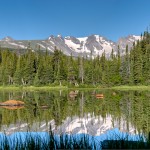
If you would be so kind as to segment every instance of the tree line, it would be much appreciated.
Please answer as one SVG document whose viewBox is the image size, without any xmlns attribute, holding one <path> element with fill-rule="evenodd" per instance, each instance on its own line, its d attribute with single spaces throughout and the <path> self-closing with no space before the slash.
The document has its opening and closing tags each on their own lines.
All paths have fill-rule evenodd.
<svg viewBox="0 0 150 150">
<path fill-rule="evenodd" d="M 142 40 L 133 43 L 133 48 L 129 51 L 127 44 L 126 48 L 124 55 L 120 55 L 120 48 L 118 45 L 117 55 L 112 48 L 109 60 L 105 55 L 105 51 L 101 56 L 98 56 L 94 59 L 87 57 L 85 58 L 80 56 L 76 58 L 72 56 L 67 56 L 61 51 L 56 48 L 55 49 L 53 54 L 49 54 L 47 50 L 43 53 L 40 49 L 36 51 L 32 51 L 30 47 L 27 48 L 26 53 L 22 54 L 18 54 L 16 52 L 1 48 L 0 51 L 0 85 L 19 85 L 26 86 L 31 85 L 38 86 L 51 85 L 53 86 L 58 85 L 79 86 L 103 86 L 126 85 L 150 85 L 150 33 L 146 31 L 141 37 Z"/>
</svg>

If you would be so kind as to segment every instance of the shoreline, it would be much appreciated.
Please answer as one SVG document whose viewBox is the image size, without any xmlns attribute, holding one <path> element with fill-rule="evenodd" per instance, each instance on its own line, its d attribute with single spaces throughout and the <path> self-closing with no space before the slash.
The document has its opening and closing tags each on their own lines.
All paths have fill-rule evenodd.
<svg viewBox="0 0 150 150">
<path fill-rule="evenodd" d="M 95 87 L 75 87 L 59 86 L 54 86 L 56 87 L 48 86 L 38 86 L 40 87 L 32 86 L 0 86 L 0 90 L 9 90 L 24 91 L 30 91 L 39 90 L 37 91 L 42 90 L 87 90 L 91 89 L 92 91 L 92 89 L 101 90 L 150 90 L 150 86 L 141 85 L 139 86 L 120 86 L 104 87 L 99 87 L 101 86 Z"/>
</svg>

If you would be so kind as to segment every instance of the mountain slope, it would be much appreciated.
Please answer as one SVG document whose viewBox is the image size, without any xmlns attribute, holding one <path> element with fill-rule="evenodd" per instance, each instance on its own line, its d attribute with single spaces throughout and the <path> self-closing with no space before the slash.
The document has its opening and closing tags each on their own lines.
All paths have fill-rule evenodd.
<svg viewBox="0 0 150 150">
<path fill-rule="evenodd" d="M 126 45 L 130 46 L 129 47 L 129 50 L 132 46 L 133 42 L 135 42 L 138 40 L 140 40 L 140 36 L 130 35 L 128 37 L 124 37 L 119 39 L 118 42 L 114 42 L 103 37 L 99 35 L 91 35 L 87 37 L 77 38 L 72 36 L 68 36 L 63 38 L 61 35 L 55 36 L 51 35 L 50 37 L 45 40 L 14 40 L 14 39 L 10 37 L 6 37 L 1 40 L 0 41 L 0 46 L 5 48 L 16 49 L 27 49 L 28 46 L 34 50 L 38 50 L 39 48 L 42 50 L 49 50 L 50 52 L 54 52 L 55 47 L 63 51 L 64 54 L 69 55 L 77 56 L 81 55 L 84 56 L 91 57 L 91 54 L 94 57 L 100 55 L 105 51 L 106 56 L 109 57 L 112 50 L 113 48 L 116 54 L 118 45 L 120 46 L 121 55 L 122 53 L 123 55 Z"/>
</svg>

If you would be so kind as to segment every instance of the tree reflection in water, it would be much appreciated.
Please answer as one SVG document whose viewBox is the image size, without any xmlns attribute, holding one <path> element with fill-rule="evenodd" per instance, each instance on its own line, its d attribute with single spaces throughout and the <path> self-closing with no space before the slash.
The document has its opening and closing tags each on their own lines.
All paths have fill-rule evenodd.
<svg viewBox="0 0 150 150">
<path fill-rule="evenodd" d="M 9 110 L 4 108 L 0 108 L 0 123 L 1 131 L 3 131 L 7 124 L 7 128 L 17 125 L 18 123 L 21 125 L 24 123 L 29 123 L 31 126 L 36 124 L 40 127 L 44 122 L 47 126 L 51 120 L 55 125 L 55 130 L 59 129 L 60 126 L 66 127 L 65 123 L 69 120 L 76 121 L 72 119 L 79 119 L 83 126 L 86 126 L 89 122 L 87 124 L 83 124 L 87 119 L 89 113 L 91 117 L 91 123 L 94 125 L 95 129 L 91 130 L 98 132 L 98 128 L 101 128 L 101 124 L 103 118 L 104 123 L 110 119 L 113 130 L 117 122 L 118 129 L 119 128 L 125 127 L 124 132 L 129 132 L 131 126 L 133 127 L 134 133 L 144 133 L 148 137 L 150 130 L 150 96 L 148 91 L 114 91 L 110 90 L 102 91 L 98 90 L 74 91 L 49 91 L 48 92 L 44 91 L 20 92 L 0 92 L 0 98 L 2 102 L 10 98 L 10 94 L 12 99 L 21 100 L 25 102 L 25 106 L 23 109 Z M 100 93 L 103 93 L 104 96 L 103 99 L 97 99 L 95 95 Z M 97 117 L 100 122 L 95 122 Z M 77 131 L 79 128 L 74 129 Z M 124 122 L 121 121 L 124 120 Z"/>
</svg>

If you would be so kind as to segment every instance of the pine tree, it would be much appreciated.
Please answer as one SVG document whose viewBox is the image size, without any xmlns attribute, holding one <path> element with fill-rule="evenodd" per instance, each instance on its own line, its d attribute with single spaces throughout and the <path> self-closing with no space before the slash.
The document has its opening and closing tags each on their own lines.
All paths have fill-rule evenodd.
<svg viewBox="0 0 150 150">
<path fill-rule="evenodd" d="M 79 79 L 82 84 L 84 83 L 84 74 L 83 61 L 83 57 L 80 57 L 78 58 L 79 62 Z"/>
<path fill-rule="evenodd" d="M 67 79 L 68 79 L 70 85 L 75 85 L 76 83 L 76 75 L 73 61 L 72 54 L 71 57 L 68 58 L 68 70 L 67 77 L 68 75 Z"/>
<path fill-rule="evenodd" d="M 142 60 L 142 83 L 145 84 L 147 83 L 147 79 L 149 78 L 149 72 L 150 74 L 149 70 L 150 66 L 149 68 L 149 57 L 150 59 L 149 52 L 149 47 L 148 49 L 149 42 L 148 37 L 150 40 L 150 36 L 149 38 L 148 34 L 147 32 L 146 37 L 144 37 L 144 38 L 140 43 L 141 54 Z"/>
<path fill-rule="evenodd" d="M 130 62 L 129 58 L 128 45 L 126 45 L 126 52 L 123 58 L 122 57 L 121 68 L 121 72 L 122 80 L 122 84 L 129 84 L 130 80 Z"/>
<path fill-rule="evenodd" d="M 101 59 L 100 57 L 100 61 L 102 72 L 102 85 L 109 85 L 110 84 L 109 77 L 109 73 L 108 75 L 109 71 L 109 67 L 108 62 L 106 59 L 105 54 L 105 50 L 102 54 Z"/>
<path fill-rule="evenodd" d="M 140 45 L 138 40 L 137 45 L 133 50 L 133 78 L 134 82 L 136 85 L 141 83 L 142 79 L 142 60 L 140 46 Z"/>
</svg>

